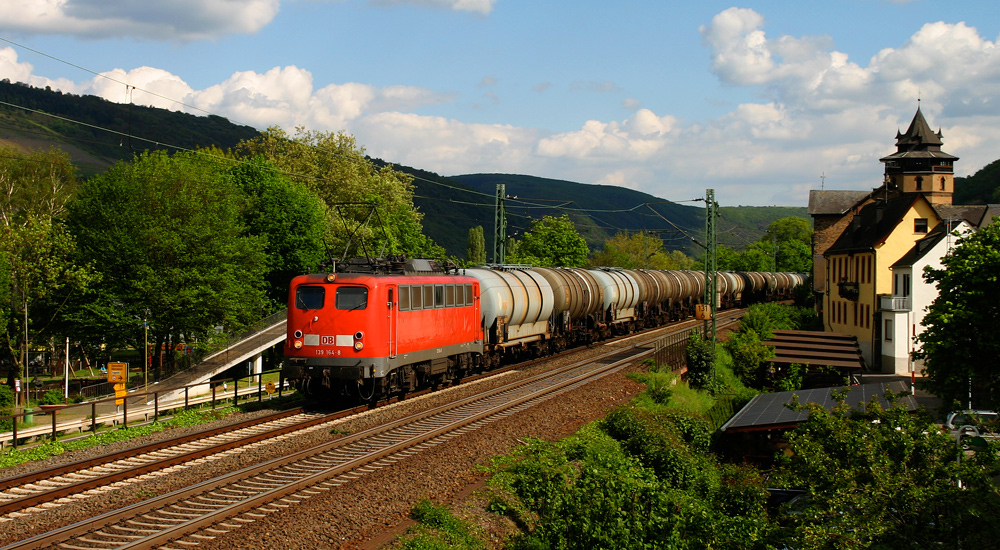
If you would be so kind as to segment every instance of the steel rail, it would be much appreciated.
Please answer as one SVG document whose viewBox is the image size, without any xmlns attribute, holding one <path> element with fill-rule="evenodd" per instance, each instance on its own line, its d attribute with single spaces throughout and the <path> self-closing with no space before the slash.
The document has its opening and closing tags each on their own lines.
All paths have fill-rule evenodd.
<svg viewBox="0 0 1000 550">
<path fill-rule="evenodd" d="M 286 424 L 282 422 L 302 413 L 302 409 L 297 409 L 183 436 L 33 472 L 27 475 L 3 480 L 5 491 L 0 496 L 0 514 L 6 514 L 83 492 L 201 458 L 304 429 L 336 419 L 334 415 L 316 416 L 301 422 Z M 116 469 L 110 472 L 93 472 L 95 468 Z M 176 449 L 171 456 L 163 457 L 162 452 Z M 277 428 L 269 428 L 262 424 L 279 423 Z M 66 480 L 70 474 L 84 479 Z M 124 460 L 133 464 L 121 464 Z M 51 486 L 39 486 L 44 482 Z M 188 444 L 187 450 L 180 447 Z M 247 436 L 240 432 L 251 432 Z M 158 452 L 161 456 L 151 455 Z"/>
<path fill-rule="evenodd" d="M 634 346 L 623 350 L 614 350 L 575 365 L 532 376 L 520 381 L 404 418 L 400 420 L 222 476 L 152 499 L 7 546 L 3 550 L 34 548 L 57 545 L 69 548 L 148 548 L 187 536 L 197 532 L 248 510 L 258 510 L 270 503 L 296 495 L 299 500 L 310 496 L 299 492 L 324 484 L 348 471 L 359 475 L 358 469 L 368 464 L 377 467 L 394 453 L 412 454 L 414 448 L 468 429 L 475 423 L 501 417 L 618 369 L 624 364 L 651 352 Z M 401 433 L 393 442 L 379 442 L 378 438 L 387 439 L 393 430 Z M 429 423 L 418 434 L 413 431 L 419 422 Z M 462 408 L 469 408 L 460 419 L 456 417 Z M 74 540 L 71 546 L 60 544 L 69 540 Z M 345 482 L 334 480 L 333 486 Z M 330 451 L 334 456 L 323 457 Z"/>
</svg>

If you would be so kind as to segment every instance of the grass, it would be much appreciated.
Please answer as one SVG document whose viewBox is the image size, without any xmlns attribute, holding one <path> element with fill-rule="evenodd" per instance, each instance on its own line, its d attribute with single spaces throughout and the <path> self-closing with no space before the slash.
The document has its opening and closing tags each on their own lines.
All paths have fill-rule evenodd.
<svg viewBox="0 0 1000 550">
<path fill-rule="evenodd" d="M 446 550 L 450 549 L 469 550 L 480 550 L 486 548 L 485 544 L 479 538 L 470 524 L 454 516 L 446 506 L 436 505 L 428 500 L 423 500 L 414 506 L 411 512 L 411 517 L 419 523 L 407 533 L 401 537 L 395 547 L 407 550 Z"/>
<path fill-rule="evenodd" d="M 120 441 L 126 441 L 161 431 L 175 428 L 192 426 L 214 421 L 239 412 L 249 412 L 266 408 L 277 408 L 295 397 L 289 396 L 281 399 L 273 399 L 263 403 L 250 402 L 233 407 L 217 409 L 198 409 L 180 410 L 169 420 L 153 422 L 148 425 L 113 428 L 98 432 L 96 436 L 49 441 L 27 448 L 10 449 L 0 453 L 0 469 L 63 454 L 70 451 L 84 449 Z"/>
</svg>

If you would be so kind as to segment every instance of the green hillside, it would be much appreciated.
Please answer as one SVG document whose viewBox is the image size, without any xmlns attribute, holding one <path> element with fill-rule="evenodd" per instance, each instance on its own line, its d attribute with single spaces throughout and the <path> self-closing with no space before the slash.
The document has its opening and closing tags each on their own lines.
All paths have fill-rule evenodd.
<svg viewBox="0 0 1000 550">
<path fill-rule="evenodd" d="M 971 176 L 955 178 L 954 204 L 991 204 L 1000 203 L 1000 159 L 984 167 Z"/>
<path fill-rule="evenodd" d="M 157 108 L 111 102 L 95 96 L 78 96 L 29 86 L 4 79 L 0 83 L 0 143 L 6 142 L 37 149 L 55 145 L 65 150 L 85 177 L 102 171 L 119 160 L 126 160 L 145 150 L 178 147 L 188 149 L 213 145 L 225 149 L 233 147 L 240 141 L 259 134 L 253 127 L 236 125 L 219 116 L 200 116 Z"/>
<path fill-rule="evenodd" d="M 424 214 L 424 233 L 447 250 L 448 255 L 464 259 L 469 229 L 478 225 L 484 228 L 488 251 L 492 253 L 496 184 L 506 184 L 508 235 L 517 238 L 542 216 L 568 214 L 592 249 L 599 249 L 607 239 L 620 231 L 650 231 L 663 238 L 666 248 L 700 256 L 700 250 L 691 238 L 704 239 L 704 203 L 673 203 L 645 193 L 619 187 L 581 183 L 510 174 L 473 174 L 447 177 L 415 168 L 394 166 L 414 177 L 416 207 Z M 0 85 L 0 142 L 32 149 L 46 149 L 55 145 L 68 153 L 84 178 L 99 173 L 119 160 L 127 160 L 144 150 L 176 147 L 192 149 L 211 145 L 225 150 L 259 134 L 255 128 L 233 124 L 219 116 L 199 116 L 163 109 L 116 103 L 93 96 L 77 96 L 1 80 Z M 719 242 L 738 248 L 758 239 L 769 223 L 783 216 L 807 216 L 805 207 L 723 207 L 719 228 Z M 373 158 L 377 166 L 388 162 Z"/>
</svg>

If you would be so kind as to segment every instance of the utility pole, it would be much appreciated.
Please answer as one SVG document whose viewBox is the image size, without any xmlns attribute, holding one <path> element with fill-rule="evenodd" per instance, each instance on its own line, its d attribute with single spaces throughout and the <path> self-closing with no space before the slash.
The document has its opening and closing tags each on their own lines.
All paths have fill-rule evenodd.
<svg viewBox="0 0 1000 550">
<path fill-rule="evenodd" d="M 494 240 L 493 260 L 495 264 L 505 264 L 506 225 L 505 206 L 505 200 L 506 196 L 505 189 L 505 184 L 497 184 L 496 188 Z"/>
<path fill-rule="evenodd" d="M 716 340 L 717 278 L 717 257 L 716 220 L 718 213 L 718 205 L 715 201 L 714 194 L 714 189 L 706 189 L 706 229 L 705 286 L 704 303 L 709 304 L 710 310 L 710 321 L 706 319 L 704 325 L 706 337 L 710 334 L 714 346 Z"/>
</svg>

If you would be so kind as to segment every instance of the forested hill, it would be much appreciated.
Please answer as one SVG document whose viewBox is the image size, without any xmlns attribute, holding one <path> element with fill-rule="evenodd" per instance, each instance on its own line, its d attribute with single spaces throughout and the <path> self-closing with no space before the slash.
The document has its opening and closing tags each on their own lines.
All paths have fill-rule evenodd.
<svg viewBox="0 0 1000 550">
<path fill-rule="evenodd" d="M 1000 203 L 1000 159 L 984 167 L 971 176 L 955 178 L 955 185 L 954 204 L 993 204 Z"/>
<path fill-rule="evenodd" d="M 679 204 L 630 189 L 509 174 L 475 174 L 447 177 L 410 167 L 394 166 L 414 176 L 415 204 L 424 215 L 425 234 L 446 249 L 448 254 L 464 259 L 469 229 L 478 225 L 484 227 L 488 250 L 492 250 L 496 185 L 503 182 L 510 199 L 506 202 L 508 235 L 518 238 L 537 218 L 568 213 L 592 249 L 600 248 L 605 240 L 620 231 L 653 231 L 663 239 L 667 249 L 700 254 L 690 238 L 704 239 L 704 203 Z M 149 149 L 215 146 L 226 150 L 259 134 L 255 127 L 236 125 L 219 116 L 199 116 L 164 109 L 117 103 L 93 96 L 78 96 L 2 80 L 0 84 L 0 145 L 6 143 L 29 149 L 47 149 L 54 145 L 66 151 L 84 178 L 102 172 L 117 161 L 131 159 L 133 155 Z M 739 249 L 760 237 L 769 223 L 784 216 L 808 216 L 804 207 L 734 207 L 721 209 L 719 241 Z M 390 161 L 373 159 L 377 165 Z"/>
<path fill-rule="evenodd" d="M 516 237 L 530 227 L 532 221 L 547 215 L 558 216 L 567 213 L 592 249 L 599 249 L 606 240 L 622 230 L 631 233 L 646 231 L 663 238 L 666 248 L 700 256 L 700 248 L 692 242 L 692 237 L 704 241 L 704 202 L 677 203 L 627 188 L 580 183 L 514 174 L 470 174 L 443 178 L 422 172 L 415 182 L 419 190 L 416 202 L 424 213 L 427 232 L 452 253 L 461 256 L 464 252 L 468 227 L 480 225 L 485 229 L 488 251 L 493 247 L 494 206 L 497 184 L 505 184 L 508 235 Z M 782 217 L 794 216 L 808 218 L 807 207 L 724 207 L 720 209 L 719 242 L 740 249 L 761 237 L 770 223 Z M 431 229 L 440 226 L 466 227 L 464 232 L 450 234 Z M 468 187 L 475 192 L 460 192 L 445 186 Z M 434 196 L 443 189 L 447 196 Z"/>
<path fill-rule="evenodd" d="M 126 160 L 145 150 L 176 147 L 191 149 L 213 145 L 225 149 L 233 147 L 241 140 L 252 138 L 260 133 L 253 127 L 236 125 L 219 116 L 199 116 L 164 109 L 112 102 L 95 96 L 80 96 L 33 87 L 5 79 L 0 82 L 0 143 L 9 142 L 35 149 L 55 145 L 66 151 L 83 176 L 89 176 L 102 171 L 119 160 Z"/>
</svg>

